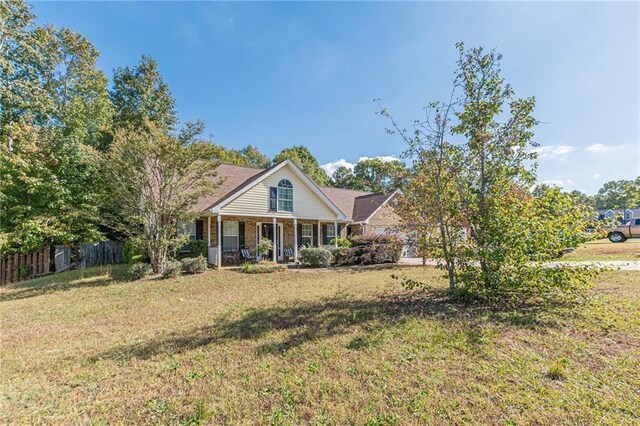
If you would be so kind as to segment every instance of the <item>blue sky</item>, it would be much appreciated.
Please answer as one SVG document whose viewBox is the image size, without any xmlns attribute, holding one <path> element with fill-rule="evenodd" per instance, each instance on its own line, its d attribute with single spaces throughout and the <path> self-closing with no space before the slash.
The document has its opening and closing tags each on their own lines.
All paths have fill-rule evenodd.
<svg viewBox="0 0 640 426">
<path fill-rule="evenodd" d="M 535 140 L 540 143 L 539 180 L 592 193 L 606 180 L 635 178 L 640 172 L 640 4 L 571 2 L 483 3 L 313 3 L 35 2 L 33 10 L 39 22 L 69 27 L 85 35 L 102 53 L 98 64 L 110 78 L 114 67 L 135 64 L 142 53 L 154 56 L 175 97 L 181 120 L 203 119 L 215 142 L 237 148 L 253 143 L 270 156 L 293 144 L 306 144 L 328 170 L 337 164 L 355 164 L 361 157 L 398 156 L 404 148 L 399 138 L 385 134 L 385 120 L 375 113 L 374 98 L 380 98 L 402 124 L 422 116 L 422 108 L 428 101 L 442 99 L 448 92 L 456 58 L 455 42 L 498 49 L 503 55 L 503 74 L 521 97 L 537 96 L 536 117 L 542 122 L 536 130 Z"/>
</svg>

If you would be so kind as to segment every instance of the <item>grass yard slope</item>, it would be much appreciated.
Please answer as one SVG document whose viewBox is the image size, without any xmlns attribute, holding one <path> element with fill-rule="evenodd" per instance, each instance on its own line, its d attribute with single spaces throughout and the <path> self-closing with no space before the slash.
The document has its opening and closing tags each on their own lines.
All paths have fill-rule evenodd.
<svg viewBox="0 0 640 426">
<path fill-rule="evenodd" d="M 638 424 L 640 417 L 640 272 L 607 272 L 599 277 L 591 301 L 576 312 L 495 311 L 451 303 L 440 296 L 445 284 L 438 271 L 424 267 L 398 270 L 288 272 L 265 275 L 247 275 L 231 271 L 215 271 L 168 280 L 122 281 L 121 268 L 79 270 L 35 280 L 17 289 L 2 289 L 0 306 L 2 366 L 0 423 L 11 424 L 325 424 L 329 425 L 486 424 Z M 432 283 L 435 290 L 422 294 L 404 290 L 389 276 L 400 273 Z"/>
<path fill-rule="evenodd" d="M 572 252 L 567 254 L 558 260 L 577 261 L 640 261 L 640 238 L 634 238 L 621 243 L 613 243 L 606 239 L 602 239 L 585 243 Z"/>
</svg>

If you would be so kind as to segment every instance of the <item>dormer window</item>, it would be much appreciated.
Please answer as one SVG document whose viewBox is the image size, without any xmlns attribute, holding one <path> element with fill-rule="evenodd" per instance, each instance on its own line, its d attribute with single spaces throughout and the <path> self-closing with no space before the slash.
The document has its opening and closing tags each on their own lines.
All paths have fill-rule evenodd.
<svg viewBox="0 0 640 426">
<path fill-rule="evenodd" d="M 288 212 L 293 212 L 293 185 L 288 179 L 283 179 L 278 183 L 278 187 L 270 187 L 270 202 L 269 207 L 271 211 Z"/>
</svg>

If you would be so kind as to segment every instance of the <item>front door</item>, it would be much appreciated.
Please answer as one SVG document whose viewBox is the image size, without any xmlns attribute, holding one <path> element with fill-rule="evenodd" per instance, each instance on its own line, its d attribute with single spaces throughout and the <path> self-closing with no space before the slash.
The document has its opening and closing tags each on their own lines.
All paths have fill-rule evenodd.
<svg viewBox="0 0 640 426">
<path fill-rule="evenodd" d="M 258 239 L 263 238 L 270 239 L 273 243 L 274 247 L 277 251 L 276 255 L 278 260 L 282 260 L 282 249 L 281 245 L 282 239 L 282 225 L 277 223 L 277 232 L 274 233 L 274 227 L 272 223 L 259 223 L 259 230 Z M 273 260 L 273 251 L 269 251 L 268 260 Z"/>
</svg>

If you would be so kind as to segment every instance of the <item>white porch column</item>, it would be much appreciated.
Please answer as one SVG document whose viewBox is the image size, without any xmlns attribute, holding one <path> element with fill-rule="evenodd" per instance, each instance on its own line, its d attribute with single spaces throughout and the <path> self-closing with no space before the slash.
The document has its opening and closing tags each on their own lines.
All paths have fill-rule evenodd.
<svg viewBox="0 0 640 426">
<path fill-rule="evenodd" d="M 277 259 L 278 245 L 280 245 L 275 243 L 277 242 L 279 243 L 278 238 L 278 234 L 277 221 L 275 216 L 272 218 L 273 228 L 273 257 L 272 261 L 277 262 Z"/>
<path fill-rule="evenodd" d="M 320 220 L 318 220 L 318 226 L 317 224 L 318 229 L 317 236 L 318 239 L 317 242 L 319 248 L 322 244 L 322 229 Z"/>
<path fill-rule="evenodd" d="M 297 218 L 293 218 L 294 238 L 294 262 L 297 262 L 298 258 L 298 246 L 297 241 L 298 243 L 297 224 Z"/>
<path fill-rule="evenodd" d="M 338 246 L 338 236 L 339 238 L 338 231 L 338 225 L 337 221 L 334 221 L 334 247 L 337 248 Z"/>
<path fill-rule="evenodd" d="M 222 219 L 222 215 L 218 212 L 217 219 L 217 268 L 221 268 L 222 264 L 221 265 L 222 259 L 222 231 L 221 227 Z"/>
</svg>

